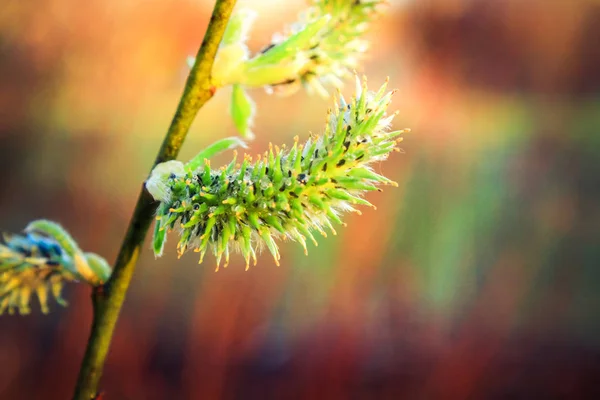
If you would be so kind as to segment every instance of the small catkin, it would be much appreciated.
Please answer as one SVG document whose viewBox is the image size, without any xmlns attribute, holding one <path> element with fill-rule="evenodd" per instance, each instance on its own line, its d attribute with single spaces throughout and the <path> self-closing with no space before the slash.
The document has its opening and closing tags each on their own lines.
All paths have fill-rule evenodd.
<svg viewBox="0 0 600 400">
<path fill-rule="evenodd" d="M 67 302 L 62 298 L 62 289 L 66 283 L 76 281 L 85 282 L 95 286 L 104 283 L 110 276 L 111 270 L 105 259 L 93 253 L 83 253 L 68 233 L 59 225 L 53 222 L 45 220 L 37 220 L 28 225 L 23 235 L 13 234 L 4 234 L 0 243 L 0 315 L 7 311 L 12 315 L 17 309 L 20 314 L 29 314 L 31 295 L 35 294 L 39 298 L 40 307 L 43 313 L 48 313 L 49 309 L 48 305 L 49 293 L 54 297 L 58 304 L 65 306 Z"/>
<path fill-rule="evenodd" d="M 379 7 L 385 1 L 377 0 L 350 1 L 346 0 L 318 0 L 313 2 L 313 7 L 309 9 L 306 15 L 313 18 L 319 15 L 331 15 L 332 17 L 325 28 L 315 38 L 316 43 L 306 50 L 305 57 L 309 60 L 299 73 L 298 82 L 327 98 L 328 93 L 324 86 L 328 84 L 338 87 L 342 86 L 342 78 L 347 77 L 357 67 L 358 63 L 369 46 L 369 41 L 364 38 L 366 32 L 374 19 Z M 281 86 L 287 86 L 294 83 L 289 83 Z"/>
<path fill-rule="evenodd" d="M 349 104 L 342 98 L 328 114 L 324 135 L 312 136 L 305 144 L 299 144 L 297 136 L 291 149 L 269 145 L 269 151 L 255 160 L 245 154 L 240 164 L 235 157 L 230 164 L 217 170 L 211 169 L 208 159 L 202 168 L 191 170 L 170 162 L 170 175 L 161 164 L 152 175 L 147 186 L 151 194 L 159 201 L 154 234 L 154 251 L 157 256 L 162 254 L 167 231 L 176 230 L 181 234 L 177 247 L 179 256 L 190 249 L 200 253 L 200 263 L 208 251 L 215 255 L 218 269 L 223 257 L 227 266 L 231 252 L 240 251 L 245 259 L 247 269 L 252 258 L 255 265 L 257 250 L 267 247 L 278 266 L 280 257 L 276 239 L 288 239 L 299 242 L 306 250 L 307 239 L 317 244 L 314 235 L 315 231 L 326 236 L 325 228 L 335 233 L 333 223 L 342 224 L 341 215 L 346 212 L 359 212 L 355 207 L 359 205 L 373 206 L 362 197 L 365 192 L 377 190 L 379 184 L 396 185 L 391 180 L 375 172 L 370 165 L 387 158 L 396 147 L 400 135 L 408 130 L 388 131 L 394 115 L 385 116 L 392 95 L 383 84 L 377 93 L 367 92 L 366 82 L 360 83 L 357 78 L 357 94 Z"/>
<path fill-rule="evenodd" d="M 351 76 L 369 46 L 369 42 L 364 37 L 385 0 L 313 0 L 310 7 L 301 14 L 299 20 L 287 27 L 284 32 L 275 34 L 269 44 L 251 58 L 244 42 L 248 30 L 253 20 L 244 13 L 234 16 L 227 32 L 241 31 L 239 35 L 229 34 L 239 41 L 224 43 L 216 59 L 214 72 L 215 80 L 220 84 L 239 84 L 251 87 L 266 87 L 271 91 L 275 91 L 279 94 L 291 94 L 303 86 L 309 91 L 328 97 L 326 86 L 341 87 L 344 78 Z"/>
</svg>

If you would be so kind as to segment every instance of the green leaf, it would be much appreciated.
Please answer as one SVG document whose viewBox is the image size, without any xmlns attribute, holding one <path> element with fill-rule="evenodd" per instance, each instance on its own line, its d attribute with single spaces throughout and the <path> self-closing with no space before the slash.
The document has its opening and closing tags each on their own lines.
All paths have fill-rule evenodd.
<svg viewBox="0 0 600 400">
<path fill-rule="evenodd" d="M 155 256 L 159 257 L 162 255 L 164 247 L 166 240 L 167 227 L 162 227 L 161 221 L 156 221 L 155 226 L 153 238 L 153 249 Z"/>
<path fill-rule="evenodd" d="M 242 9 L 233 14 L 228 24 L 222 40 L 221 45 L 224 46 L 240 42 L 245 43 L 247 39 L 248 33 L 257 15 L 255 11 L 247 9 Z"/>
<path fill-rule="evenodd" d="M 294 57 L 298 52 L 309 48 L 314 45 L 318 38 L 319 33 L 325 28 L 331 19 L 331 15 L 324 15 L 306 24 L 303 29 L 287 38 L 282 42 L 277 44 L 266 52 L 261 53 L 247 63 L 249 68 L 270 65 L 275 65 Z"/>
<path fill-rule="evenodd" d="M 253 139 L 254 135 L 251 130 L 251 125 L 252 127 L 255 111 L 255 105 L 251 98 L 247 94 L 241 85 L 233 85 L 231 108 L 231 114 L 235 125 L 243 138 L 248 139 Z"/>
<path fill-rule="evenodd" d="M 236 148 L 237 147 L 247 148 L 246 144 L 243 140 L 238 137 L 229 137 L 220 140 L 212 144 L 204 149 L 199 153 L 191 160 L 184 167 L 186 171 L 194 171 L 198 169 L 204 165 L 204 160 L 209 159 L 213 156 L 224 151 Z"/>
</svg>

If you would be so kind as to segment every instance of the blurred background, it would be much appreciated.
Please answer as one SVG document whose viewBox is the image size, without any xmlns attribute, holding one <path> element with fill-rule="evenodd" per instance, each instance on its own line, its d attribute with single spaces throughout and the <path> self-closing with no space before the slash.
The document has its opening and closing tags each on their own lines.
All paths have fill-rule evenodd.
<svg viewBox="0 0 600 400">
<path fill-rule="evenodd" d="M 360 70 L 375 88 L 389 75 L 391 86 L 399 89 L 392 106 L 400 111 L 394 128 L 410 127 L 401 153 L 376 168 L 400 184 L 367 196 L 379 209 L 347 216 L 348 227 L 310 247 L 307 257 L 297 244 L 282 244 L 282 267 L 276 267 L 267 253 L 246 273 L 241 256 L 215 274 L 212 257 L 200 266 L 193 252 L 176 262 L 174 237 L 168 242 L 166 255 L 156 262 L 147 242 L 115 334 L 102 383 L 108 399 L 600 399 L 600 11 L 600 2 L 589 0 L 396 0 L 369 33 L 374 44 Z M 197 0 L 87 0 L 2 0 L 0 12 L 0 229 L 18 232 L 32 219 L 43 217 L 61 222 L 85 248 L 114 260 L 140 188 L 168 126 L 187 76 L 186 57 L 197 52 L 214 2 Z M 68 309 L 54 304 L 50 315 L 0 317 L 0 399 L 68 399 L 72 393 L 91 323 L 90 289 L 80 284 L 67 287 Z M 302 93 L 282 99 L 255 89 L 252 94 L 259 107 L 251 153 L 263 152 L 269 143 L 291 143 L 293 136 L 321 131 L 331 101 Z M 223 89 L 200 112 L 179 158 L 186 160 L 215 139 L 236 134 L 228 114 L 229 90 Z M 305 6 L 302 1 L 247 1 L 260 13 L 249 45 L 256 52 Z"/>
</svg>

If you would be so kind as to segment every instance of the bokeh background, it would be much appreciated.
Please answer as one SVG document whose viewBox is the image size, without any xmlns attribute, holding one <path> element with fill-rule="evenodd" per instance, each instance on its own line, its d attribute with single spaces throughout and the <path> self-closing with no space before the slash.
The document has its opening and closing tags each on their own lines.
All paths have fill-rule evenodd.
<svg viewBox="0 0 600 400">
<path fill-rule="evenodd" d="M 376 167 L 400 185 L 368 196 L 378 209 L 347 217 L 348 227 L 310 247 L 307 257 L 296 244 L 282 244 L 283 262 L 279 269 L 265 253 L 257 266 L 245 273 L 241 256 L 216 274 L 211 257 L 203 266 L 192 253 L 177 261 L 172 238 L 165 257 L 155 262 L 148 243 L 139 263 L 114 339 L 101 386 L 109 399 L 600 399 L 600 2 L 579 0 L 395 0 L 369 34 L 374 45 L 361 69 L 375 88 L 387 77 L 399 91 L 392 106 L 400 111 L 394 128 L 412 127 L 403 144 L 405 152 Z M 43 217 L 61 222 L 85 248 L 114 260 L 138 192 L 172 116 L 187 74 L 186 57 L 195 53 L 206 27 L 213 2 L 197 0 L 86 0 L 3 0 L 0 5 L 0 229 L 19 232 L 30 220 Z M 88 287 L 73 285 L 67 288 L 68 309 L 54 305 L 51 315 L 0 317 L 0 399 L 70 399 L 90 327 L 91 313 Z M 291 144 L 293 136 L 321 130 L 330 101 L 302 93 L 282 99 L 257 90 L 251 94 L 259 105 L 252 153 L 264 152 L 269 142 Z M 222 90 L 199 114 L 180 156 L 184 161 L 215 139 L 236 134 L 228 114 L 228 90 Z M 257 51 L 304 7 L 303 1 L 250 1 L 260 14 L 249 46 Z"/>
</svg>

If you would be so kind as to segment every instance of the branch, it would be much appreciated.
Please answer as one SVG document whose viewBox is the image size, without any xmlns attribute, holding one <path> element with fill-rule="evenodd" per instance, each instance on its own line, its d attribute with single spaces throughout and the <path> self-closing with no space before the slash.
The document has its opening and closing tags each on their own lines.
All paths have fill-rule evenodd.
<svg viewBox="0 0 600 400">
<path fill-rule="evenodd" d="M 143 185 L 132 217 L 115 264 L 111 278 L 105 285 L 97 287 L 92 294 L 94 314 L 92 327 L 73 398 L 75 400 L 90 400 L 97 396 L 99 382 L 116 323 L 139 256 L 140 251 L 156 210 L 156 204 Z M 176 158 L 198 111 L 214 94 L 216 89 L 211 81 L 211 72 L 216 54 L 236 0 L 217 0 L 205 36 L 187 80 L 184 91 L 170 126 L 153 165 Z"/>
</svg>

